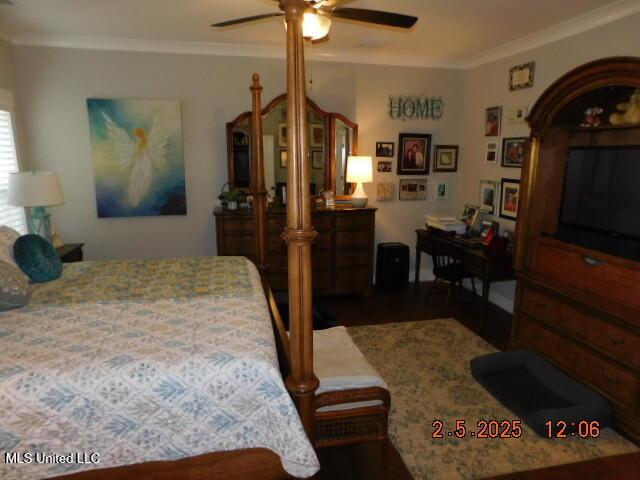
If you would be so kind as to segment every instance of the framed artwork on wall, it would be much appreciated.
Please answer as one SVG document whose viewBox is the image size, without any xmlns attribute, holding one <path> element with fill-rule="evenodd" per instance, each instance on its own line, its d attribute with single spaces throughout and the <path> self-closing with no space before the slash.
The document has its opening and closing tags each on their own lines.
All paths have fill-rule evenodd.
<svg viewBox="0 0 640 480">
<path fill-rule="evenodd" d="M 392 172 L 392 162 L 390 161 L 378 161 L 377 166 L 377 171 L 380 173 L 388 173 Z"/>
<path fill-rule="evenodd" d="M 434 172 L 456 172 L 458 167 L 458 155 L 459 147 L 454 145 L 435 145 L 434 162 Z"/>
<path fill-rule="evenodd" d="M 324 146 L 324 124 L 310 124 L 310 139 L 309 146 L 319 148 Z"/>
<path fill-rule="evenodd" d="M 520 180 L 503 178 L 501 184 L 501 195 L 499 216 L 506 219 L 513 220 L 517 220 L 520 195 Z"/>
<path fill-rule="evenodd" d="M 280 167 L 283 168 L 287 168 L 288 164 L 288 154 L 287 150 L 281 150 L 280 153 Z"/>
<path fill-rule="evenodd" d="M 485 114 L 485 136 L 489 137 L 498 136 L 501 134 L 501 130 L 502 108 L 500 105 L 495 107 L 487 108 Z"/>
<path fill-rule="evenodd" d="M 383 158 L 393 158 L 395 154 L 395 144 L 392 142 L 376 142 L 376 156 Z"/>
<path fill-rule="evenodd" d="M 377 184 L 377 201 L 390 201 L 394 199 L 395 184 L 390 182 L 382 182 Z"/>
<path fill-rule="evenodd" d="M 324 154 L 323 150 L 312 150 L 311 153 L 311 158 L 312 168 L 315 169 L 323 169 L 324 167 Z"/>
<path fill-rule="evenodd" d="M 449 187 L 447 183 L 445 182 L 439 182 L 436 184 L 435 195 L 435 199 L 438 200 L 447 200 L 449 195 Z"/>
<path fill-rule="evenodd" d="M 486 146 L 485 162 L 489 164 L 496 164 L 499 156 L 499 142 L 488 142 Z"/>
<path fill-rule="evenodd" d="M 501 165 L 502 167 L 517 168 L 521 168 L 523 164 L 526 147 L 527 137 L 520 137 L 518 138 L 507 138 L 503 139 L 502 154 L 502 160 Z"/>
<path fill-rule="evenodd" d="M 480 209 L 485 212 L 492 214 L 495 212 L 495 207 L 497 192 L 497 182 L 490 180 L 481 180 L 480 185 Z"/>
<path fill-rule="evenodd" d="M 527 105 L 513 107 L 509 109 L 508 116 L 509 124 L 515 125 L 519 124 L 523 124 L 526 122 L 526 118 L 528 114 L 529 108 Z"/>
<path fill-rule="evenodd" d="M 403 201 L 418 200 L 426 200 L 427 183 L 427 179 L 401 179 L 400 182 L 399 195 L 399 199 Z"/>
<path fill-rule="evenodd" d="M 429 171 L 431 144 L 431 134 L 414 134 L 404 133 L 399 135 L 398 162 L 397 171 L 398 175 L 428 175 Z"/>
<path fill-rule="evenodd" d="M 284 148 L 288 147 L 287 146 L 287 124 L 281 121 L 278 125 L 278 146 Z"/>
<path fill-rule="evenodd" d="M 183 137 L 180 100 L 118 99 L 89 98 L 87 102 L 98 218 L 187 215 L 187 207 Z"/>
<path fill-rule="evenodd" d="M 511 68 L 509 72 L 509 90 L 514 91 L 532 87 L 534 83 L 535 71 L 535 62 L 530 62 L 518 65 Z"/>
</svg>

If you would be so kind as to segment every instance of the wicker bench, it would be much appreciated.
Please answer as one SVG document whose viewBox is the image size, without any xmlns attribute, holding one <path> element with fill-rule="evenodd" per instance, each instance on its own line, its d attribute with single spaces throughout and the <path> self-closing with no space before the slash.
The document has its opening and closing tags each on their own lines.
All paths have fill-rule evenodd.
<svg viewBox="0 0 640 480">
<path fill-rule="evenodd" d="M 386 439 L 388 418 L 390 403 L 390 396 L 385 382 L 354 344 L 345 327 L 335 327 L 330 329 L 314 331 L 314 370 L 320 381 L 320 386 L 316 392 L 315 407 L 315 428 L 316 432 L 315 447 L 323 447 L 334 446 L 371 441 L 380 441 Z"/>
</svg>

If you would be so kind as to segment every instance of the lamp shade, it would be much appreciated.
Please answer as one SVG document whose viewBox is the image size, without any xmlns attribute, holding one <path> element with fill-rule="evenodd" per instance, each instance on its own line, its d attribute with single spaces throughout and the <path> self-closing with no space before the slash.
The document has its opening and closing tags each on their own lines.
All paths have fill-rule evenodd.
<svg viewBox="0 0 640 480">
<path fill-rule="evenodd" d="M 332 21 L 328 17 L 320 15 L 311 11 L 309 11 L 303 14 L 303 20 L 302 24 L 303 36 L 306 40 L 315 41 L 322 39 L 328 35 L 332 24 Z M 283 20 L 286 30 L 287 24 L 286 20 Z"/>
<path fill-rule="evenodd" d="M 43 207 L 64 204 L 64 200 L 58 176 L 55 172 L 22 172 L 9 174 L 8 193 L 8 204 L 15 206 L 30 207 Z"/>
<path fill-rule="evenodd" d="M 303 16 L 303 34 L 304 38 L 314 41 L 322 39 L 328 35 L 332 22 L 328 17 L 322 16 L 312 12 L 306 12 Z"/>
<path fill-rule="evenodd" d="M 372 162 L 372 158 L 368 156 L 348 156 L 346 181 L 350 183 L 368 183 L 373 181 Z"/>
</svg>

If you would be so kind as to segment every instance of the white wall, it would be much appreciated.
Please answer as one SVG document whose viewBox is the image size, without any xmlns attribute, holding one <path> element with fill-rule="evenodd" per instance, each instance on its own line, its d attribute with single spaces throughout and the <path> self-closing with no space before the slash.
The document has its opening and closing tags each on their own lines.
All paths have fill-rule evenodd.
<svg viewBox="0 0 640 480">
<path fill-rule="evenodd" d="M 596 29 L 513 56 L 467 70 L 465 76 L 465 96 L 462 128 L 461 161 L 457 201 L 458 211 L 467 203 L 479 204 L 479 183 L 481 179 L 520 178 L 521 169 L 507 168 L 485 164 L 484 159 L 487 140 L 495 141 L 496 137 L 484 138 L 484 114 L 486 108 L 501 105 L 503 109 L 503 126 L 499 144 L 503 138 L 529 136 L 528 125 L 509 125 L 507 118 L 509 108 L 521 105 L 532 107 L 537 99 L 555 80 L 575 67 L 596 59 L 613 56 L 640 56 L 640 15 L 634 15 Z M 533 88 L 512 92 L 508 88 L 508 73 L 512 66 L 531 61 L 536 61 L 535 82 Z M 512 308 L 515 291 L 515 281 L 492 286 L 493 301 L 506 308 Z M 513 231 L 516 225 L 512 221 L 496 218 L 503 226 Z"/>
<path fill-rule="evenodd" d="M 87 259 L 144 258 L 175 256 L 212 255 L 216 253 L 213 213 L 216 197 L 227 178 L 225 123 L 252 106 L 249 88 L 253 71 L 262 74 L 264 104 L 285 90 L 285 63 L 279 60 L 148 53 L 116 52 L 34 47 L 16 47 L 15 56 L 29 157 L 33 168 L 52 170 L 60 173 L 66 204 L 52 209 L 53 219 L 65 242 L 85 242 Z M 188 215 L 183 217 L 157 217 L 118 219 L 97 219 L 86 102 L 88 97 L 125 98 L 169 98 L 182 100 Z M 433 133 L 435 143 L 458 143 L 462 110 L 463 73 L 458 71 L 353 65 L 316 62 L 313 66 L 313 89 L 308 93 L 323 109 L 342 113 L 360 123 L 360 153 L 375 156 L 375 141 L 390 140 L 396 142 L 400 131 Z M 434 204 L 433 196 L 426 202 L 400 202 L 395 201 L 380 205 L 376 235 L 379 241 L 403 241 L 413 246 L 415 228 L 422 224 L 424 215 Z M 385 116 L 389 94 L 442 95 L 446 103 L 444 117 L 439 121 L 404 122 L 392 121 Z M 372 183 L 365 188 L 375 204 L 375 187 Z M 396 174 L 386 174 L 391 181 L 397 182 Z"/>
<path fill-rule="evenodd" d="M 11 45 L 0 38 L 0 88 L 3 89 L 13 91 L 15 87 L 15 69 L 13 59 L 13 49 Z"/>
</svg>

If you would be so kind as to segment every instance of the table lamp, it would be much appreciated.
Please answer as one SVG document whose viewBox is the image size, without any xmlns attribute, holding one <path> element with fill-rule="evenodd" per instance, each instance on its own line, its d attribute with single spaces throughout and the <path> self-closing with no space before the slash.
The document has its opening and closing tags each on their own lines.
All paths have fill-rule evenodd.
<svg viewBox="0 0 640 480">
<path fill-rule="evenodd" d="M 356 188 L 351 197 L 351 202 L 354 207 L 359 207 L 361 208 L 366 206 L 368 198 L 363 188 L 362 183 L 369 183 L 373 181 L 372 162 L 372 158 L 367 156 L 348 156 L 346 181 L 349 183 L 356 183 Z"/>
<path fill-rule="evenodd" d="M 27 217 L 27 221 L 29 233 L 38 234 L 50 242 L 52 241 L 52 234 L 50 220 L 50 214 L 46 212 L 45 207 L 63 204 L 64 200 L 59 180 L 57 174 L 52 172 L 42 172 L 28 171 L 30 172 L 13 173 L 9 174 L 8 193 L 8 204 L 23 207 L 29 207 L 30 211 Z"/>
</svg>

